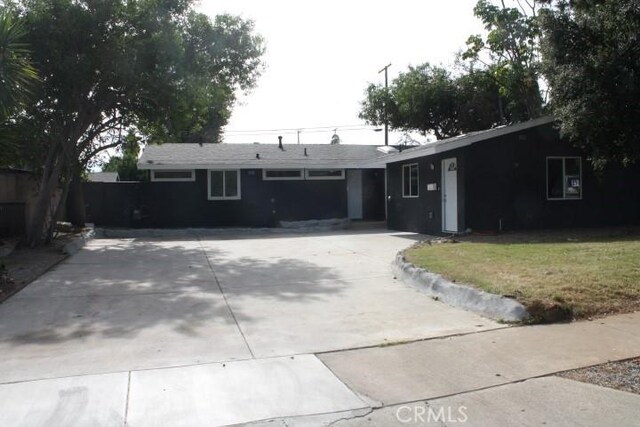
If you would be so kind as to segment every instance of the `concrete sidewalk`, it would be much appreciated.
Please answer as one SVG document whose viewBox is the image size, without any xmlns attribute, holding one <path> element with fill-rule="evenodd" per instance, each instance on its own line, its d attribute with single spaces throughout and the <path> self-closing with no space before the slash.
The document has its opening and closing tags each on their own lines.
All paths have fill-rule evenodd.
<svg viewBox="0 0 640 427">
<path fill-rule="evenodd" d="M 387 405 L 443 397 L 555 373 L 571 369 L 640 356 L 640 312 L 596 320 L 560 324 L 517 327 L 393 346 L 327 353 L 318 357 L 344 382 L 354 390 L 368 397 L 379 405 Z"/>
<path fill-rule="evenodd" d="M 252 426 L 335 425 L 340 426 L 447 425 L 484 426 L 607 426 L 636 426 L 640 415 L 640 395 L 625 392 L 550 376 L 561 371 L 640 356 L 640 312 L 590 321 L 562 324 L 516 327 L 385 347 L 379 347 L 328 353 L 318 355 L 335 375 L 372 407 L 369 411 L 356 410 L 340 413 L 276 420 L 272 423 L 256 423 Z"/>
<path fill-rule="evenodd" d="M 527 425 L 635 426 L 640 416 L 640 396 L 555 377 L 542 377 L 561 371 L 640 355 L 640 313 L 610 317 L 592 322 L 509 328 L 384 347 L 375 347 L 328 353 L 122 372 L 102 375 L 88 375 L 0 385 L 0 399 L 3 403 L 0 419 L 1 426 L 81 425 L 146 426 L 164 425 L 210 426 L 248 423 L 253 426 L 347 426 L 440 425 L 498 426 Z"/>
</svg>

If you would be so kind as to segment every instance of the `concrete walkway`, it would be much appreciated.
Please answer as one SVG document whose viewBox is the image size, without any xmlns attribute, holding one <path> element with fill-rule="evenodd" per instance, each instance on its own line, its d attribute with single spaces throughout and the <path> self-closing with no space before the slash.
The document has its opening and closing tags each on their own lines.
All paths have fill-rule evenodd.
<svg viewBox="0 0 640 427">
<path fill-rule="evenodd" d="M 360 231 L 303 235 L 186 237 L 96 240 L 0 306 L 0 426 L 165 426 L 209 426 L 248 423 L 259 425 L 325 425 L 332 424 L 403 425 L 410 415 L 415 425 L 430 412 L 451 408 L 450 425 L 465 413 L 467 425 L 511 425 L 510 419 L 525 425 L 567 425 L 567 421 L 600 426 L 607 415 L 616 425 L 629 425 L 638 418 L 639 396 L 556 378 L 538 377 L 573 368 L 640 355 L 640 314 L 615 316 L 602 320 L 559 325 L 511 328 L 443 304 L 394 279 L 389 267 L 395 253 L 421 237 L 406 233 Z"/>
</svg>

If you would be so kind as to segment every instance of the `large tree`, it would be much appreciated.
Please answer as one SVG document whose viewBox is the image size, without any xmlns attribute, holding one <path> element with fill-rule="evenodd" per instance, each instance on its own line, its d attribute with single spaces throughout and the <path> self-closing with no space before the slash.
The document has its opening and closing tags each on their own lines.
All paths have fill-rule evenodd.
<svg viewBox="0 0 640 427">
<path fill-rule="evenodd" d="M 548 81 L 551 94 L 551 105 L 553 113 L 559 121 L 562 133 L 589 155 L 595 169 L 602 169 L 609 163 L 628 164 L 640 160 L 640 54 L 640 0 L 613 0 L 565 1 L 556 2 L 557 7 L 542 14 L 543 42 L 543 71 Z"/>
<path fill-rule="evenodd" d="M 540 5 L 538 0 L 516 0 L 510 8 L 503 0 L 496 2 L 488 0 L 479 0 L 474 9 L 474 15 L 481 20 L 486 31 L 486 35 L 472 35 L 467 41 L 467 50 L 462 54 L 462 58 L 471 61 L 477 67 L 480 63 L 499 85 L 501 94 L 503 120 L 507 122 L 526 120 L 540 116 L 543 111 L 543 101 L 539 87 L 539 47 L 540 29 L 538 21 L 538 12 Z"/>
<path fill-rule="evenodd" d="M 360 118 L 374 125 L 380 125 L 388 121 L 391 128 L 406 131 L 418 131 L 425 135 L 429 133 L 440 139 L 458 135 L 467 132 L 489 128 L 500 121 L 498 94 L 498 87 L 494 80 L 484 71 L 472 71 L 461 76 L 454 76 L 445 68 L 426 63 L 417 67 L 409 67 L 408 71 L 400 74 L 388 88 L 378 85 L 370 85 L 367 89 L 366 96 L 361 106 Z"/>
<path fill-rule="evenodd" d="M 467 39 L 467 48 L 459 57 L 458 63 L 464 71 L 456 75 L 444 68 L 426 64 L 411 68 L 397 78 L 388 89 L 378 85 L 369 85 L 360 113 L 361 118 L 374 125 L 379 125 L 387 121 L 393 129 L 412 130 L 434 134 L 438 139 L 458 135 L 462 133 L 489 128 L 496 125 L 528 120 L 543 115 L 543 100 L 539 87 L 539 47 L 540 29 L 538 23 L 539 0 L 514 0 L 508 5 L 503 1 L 478 0 L 473 13 L 484 23 L 486 35 L 473 35 Z"/>
<path fill-rule="evenodd" d="M 15 120 L 15 127 L 23 133 L 26 142 L 25 156 L 37 169 L 41 177 L 37 201 L 27 232 L 28 243 L 34 245 L 51 235 L 54 220 L 65 200 L 70 183 L 99 152 L 123 144 L 122 131 L 134 127 L 152 143 L 169 141 L 217 142 L 221 127 L 227 122 L 237 91 L 252 88 L 261 70 L 262 39 L 253 33 L 252 22 L 228 15 L 217 16 L 213 22 L 206 16 L 193 11 L 191 0 L 23 0 L 14 5 L 26 30 L 34 61 L 43 80 L 35 99 Z"/>
</svg>

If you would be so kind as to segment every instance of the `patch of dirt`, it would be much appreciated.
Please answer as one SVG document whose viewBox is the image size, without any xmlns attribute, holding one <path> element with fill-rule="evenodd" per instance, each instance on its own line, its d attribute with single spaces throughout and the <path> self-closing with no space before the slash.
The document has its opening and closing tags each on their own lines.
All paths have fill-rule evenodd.
<svg viewBox="0 0 640 427">
<path fill-rule="evenodd" d="M 640 358 L 629 359 L 629 360 L 613 362 L 586 368 L 577 369 L 559 374 L 557 376 L 573 380 L 633 393 L 640 394 Z"/>
<path fill-rule="evenodd" d="M 31 282 L 68 256 L 61 252 L 62 245 L 67 242 L 66 238 L 46 246 L 34 249 L 28 248 L 21 248 L 13 250 L 8 256 L 0 258 L 0 303 L 4 301 L 22 289 Z"/>
</svg>

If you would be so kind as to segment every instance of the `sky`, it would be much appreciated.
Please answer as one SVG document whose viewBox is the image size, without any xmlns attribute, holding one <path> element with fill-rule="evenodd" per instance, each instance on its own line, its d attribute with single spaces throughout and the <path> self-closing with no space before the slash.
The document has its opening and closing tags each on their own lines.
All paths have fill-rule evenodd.
<svg viewBox="0 0 640 427">
<path fill-rule="evenodd" d="M 457 52 L 462 49 L 468 36 L 482 32 L 482 25 L 473 15 L 474 0 L 400 0 L 390 1 L 334 0 L 312 1 L 268 0 L 201 0 L 198 10 L 212 17 L 221 13 L 230 13 L 254 21 L 256 32 L 265 39 L 266 52 L 263 58 L 266 67 L 252 92 L 240 96 L 224 135 L 226 143 L 277 143 L 277 136 L 282 135 L 285 143 L 305 143 L 329 143 L 336 127 L 342 144 L 384 144 L 384 132 L 376 132 L 357 117 L 368 83 L 384 83 L 384 73 L 378 73 L 389 62 L 389 81 L 410 66 L 426 62 L 452 66 Z M 390 132 L 389 143 L 393 144 L 403 137 L 402 133 Z"/>
</svg>

